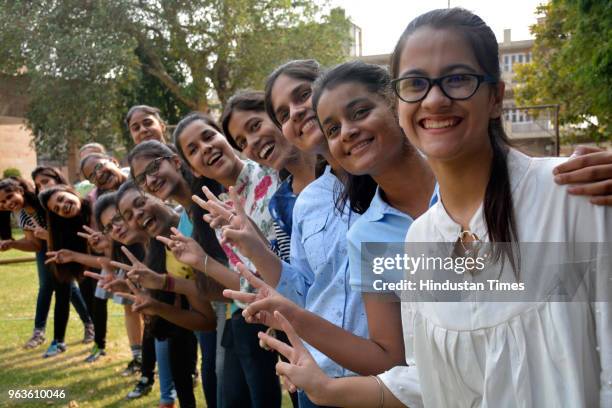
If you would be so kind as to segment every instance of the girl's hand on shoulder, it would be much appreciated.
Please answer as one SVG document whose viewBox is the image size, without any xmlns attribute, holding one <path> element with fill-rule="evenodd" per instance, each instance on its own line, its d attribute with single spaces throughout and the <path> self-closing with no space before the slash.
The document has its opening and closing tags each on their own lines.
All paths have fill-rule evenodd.
<svg viewBox="0 0 612 408">
<path fill-rule="evenodd" d="M 612 206 L 612 151 L 586 146 L 578 146 L 570 158 L 564 163 L 556 167 L 553 171 L 555 183 L 563 185 L 569 184 L 568 191 L 569 194 L 590 196 L 590 200 L 593 204 L 600 205 Z"/>
</svg>

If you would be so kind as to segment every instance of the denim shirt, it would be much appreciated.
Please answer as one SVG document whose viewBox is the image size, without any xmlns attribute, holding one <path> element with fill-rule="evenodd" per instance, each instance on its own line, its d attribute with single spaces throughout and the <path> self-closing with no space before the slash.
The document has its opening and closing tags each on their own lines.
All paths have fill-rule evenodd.
<svg viewBox="0 0 612 408">
<path fill-rule="evenodd" d="M 279 226 L 287 235 L 291 236 L 292 230 L 292 215 L 296 200 L 297 200 L 297 196 L 292 189 L 293 176 L 289 176 L 282 182 L 270 200 L 269 205 L 270 214 L 275 221 Z"/>
<path fill-rule="evenodd" d="M 349 285 L 349 275 L 346 234 L 351 224 L 358 218 L 358 214 L 352 212 L 346 207 L 341 216 L 335 208 L 334 197 L 334 184 L 340 182 L 327 167 L 323 175 L 306 187 L 298 197 L 293 210 L 293 226 L 291 238 L 291 264 L 283 262 L 281 277 L 276 289 L 285 296 L 307 310 L 356 335 L 368 338 L 368 328 L 364 306 L 359 292 L 352 291 Z M 330 377 L 341 377 L 354 374 L 336 363 L 319 351 L 307 344 L 308 349 L 321 369 Z"/>
<path fill-rule="evenodd" d="M 352 290 L 358 292 L 371 291 L 373 280 L 381 278 L 370 273 L 362 276 L 361 266 L 362 262 L 361 243 L 374 242 L 404 243 L 406 233 L 414 220 L 411 216 L 398 210 L 390 205 L 382 198 L 380 187 L 377 187 L 376 192 L 368 208 L 352 226 L 347 234 L 350 277 L 350 283 Z M 438 201 L 438 187 L 437 184 L 429 203 L 430 207 Z M 396 247 L 392 247 L 388 256 L 394 257 Z M 363 261 L 368 258 L 364 254 Z"/>
</svg>

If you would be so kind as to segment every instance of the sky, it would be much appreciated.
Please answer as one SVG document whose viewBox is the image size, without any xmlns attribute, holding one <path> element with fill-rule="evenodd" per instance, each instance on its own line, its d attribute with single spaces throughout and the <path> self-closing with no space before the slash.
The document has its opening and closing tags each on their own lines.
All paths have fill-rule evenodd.
<svg viewBox="0 0 612 408">
<path fill-rule="evenodd" d="M 410 20 L 423 13 L 436 8 L 446 8 L 449 0 L 329 0 L 332 7 L 340 6 L 344 8 L 351 21 L 362 29 L 363 55 L 385 54 L 391 52 L 397 40 Z M 491 26 L 499 42 L 503 42 L 503 30 L 509 27 L 512 31 L 512 40 L 523 40 L 532 38 L 528 27 L 536 23 L 535 9 L 541 2 L 545 4 L 546 0 L 450 0 L 451 7 L 463 7 L 479 15 L 487 24 Z"/>
</svg>

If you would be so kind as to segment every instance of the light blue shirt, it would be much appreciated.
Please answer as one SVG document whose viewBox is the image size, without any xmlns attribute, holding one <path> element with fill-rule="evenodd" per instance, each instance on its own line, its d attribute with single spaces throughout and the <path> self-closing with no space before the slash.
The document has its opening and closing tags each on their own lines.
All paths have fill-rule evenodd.
<svg viewBox="0 0 612 408">
<path fill-rule="evenodd" d="M 183 209 L 180 214 L 179 222 L 177 228 L 185 237 L 192 237 L 193 231 L 193 225 L 191 221 L 187 212 Z"/>
<path fill-rule="evenodd" d="M 293 212 L 293 225 L 291 239 L 291 263 L 283 263 L 281 278 L 276 289 L 285 296 L 307 310 L 356 335 L 367 338 L 368 334 L 367 320 L 361 294 L 351 290 L 349 283 L 348 257 L 346 235 L 351 224 L 358 218 L 358 214 L 349 211 L 347 207 L 341 216 L 336 209 L 334 201 L 334 187 L 338 180 L 327 167 L 324 174 L 305 188 L 298 197 Z M 319 351 L 307 344 L 308 349 L 321 369 L 330 377 L 342 377 L 354 374 L 336 363 Z"/>
<path fill-rule="evenodd" d="M 370 258 L 361 252 L 362 243 L 372 242 L 391 243 L 399 243 L 403 246 L 408 229 L 414 220 L 411 216 L 392 207 L 382 198 L 380 187 L 377 187 L 376 192 L 368 208 L 351 227 L 347 234 L 350 275 L 350 284 L 353 291 L 358 292 L 371 290 L 373 281 L 380 278 L 374 275 L 369 267 L 366 275 L 365 270 L 362 280 L 362 261 L 366 261 Z M 438 187 L 437 184 L 430 200 L 430 207 L 438 201 Z M 388 254 L 381 254 L 381 256 L 395 256 L 397 246 L 391 246 Z"/>
</svg>

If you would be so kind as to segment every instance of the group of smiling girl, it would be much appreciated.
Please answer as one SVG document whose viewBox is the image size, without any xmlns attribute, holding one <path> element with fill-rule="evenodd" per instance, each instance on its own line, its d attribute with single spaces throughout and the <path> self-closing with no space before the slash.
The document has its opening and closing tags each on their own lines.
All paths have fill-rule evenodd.
<svg viewBox="0 0 612 408">
<path fill-rule="evenodd" d="M 85 276 L 99 281 L 97 290 L 114 292 L 132 306 L 125 311 L 147 315 L 145 332 L 155 339 L 163 404 L 172 404 L 172 386 L 183 408 L 196 405 L 191 386 L 198 342 L 201 347 L 203 384 L 208 407 L 277 407 L 281 405 L 280 375 L 298 406 L 402 407 L 531 406 L 612 407 L 612 318 L 608 302 L 419 303 L 382 301 L 376 294 L 362 292 L 361 245 L 365 242 L 611 242 L 611 154 L 600 150 L 570 160 L 530 158 L 510 146 L 501 122 L 504 85 L 500 78 L 498 47 L 493 31 L 473 13 L 457 8 L 427 12 L 411 22 L 398 41 L 388 70 L 354 60 L 323 72 L 314 60 L 291 61 L 277 68 L 267 79 L 264 92 L 239 92 L 228 101 L 219 125 L 207 114 L 195 112 L 180 120 L 173 133 L 173 145 L 165 144 L 164 125 L 156 110 L 142 105 L 130 109 L 126 121 L 137 146 L 128 154 L 129 177 L 105 154 L 89 154 L 81 160 L 81 172 L 97 186 L 97 194 L 83 199 L 65 184 L 47 187 L 36 197 L 7 179 L 0 184 L 0 204 L 6 210 L 20 211 L 49 233 L 47 238 L 35 237 L 24 220 L 25 239 L 1 242 L 3 246 L 38 251 L 47 243 L 59 283 Z M 94 317 L 95 335 L 106 328 Z M 61 344 L 65 325 L 53 334 Z M 56 286 L 68 294 L 70 285 Z M 103 270 L 83 272 L 84 266 Z"/>
</svg>

